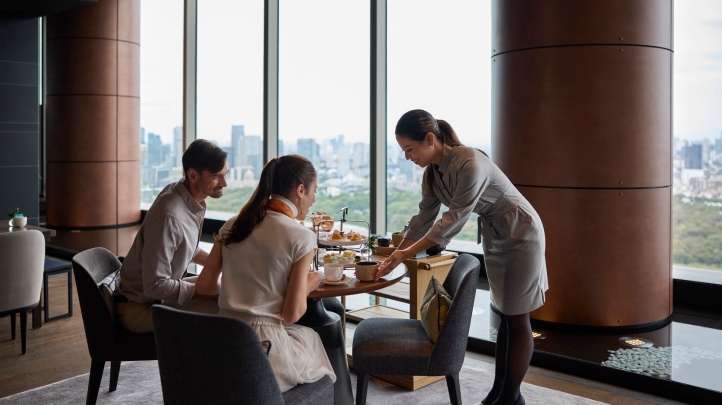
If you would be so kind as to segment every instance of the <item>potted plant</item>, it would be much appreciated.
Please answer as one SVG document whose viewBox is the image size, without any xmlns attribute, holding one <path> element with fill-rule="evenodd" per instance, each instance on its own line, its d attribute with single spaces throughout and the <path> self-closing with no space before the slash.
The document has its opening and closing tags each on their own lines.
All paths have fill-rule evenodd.
<svg viewBox="0 0 722 405">
<path fill-rule="evenodd" d="M 10 225 L 17 227 L 24 227 L 27 223 L 27 217 L 25 217 L 19 209 L 20 208 L 17 208 L 13 210 L 8 215 L 9 218 L 11 218 Z"/>
</svg>

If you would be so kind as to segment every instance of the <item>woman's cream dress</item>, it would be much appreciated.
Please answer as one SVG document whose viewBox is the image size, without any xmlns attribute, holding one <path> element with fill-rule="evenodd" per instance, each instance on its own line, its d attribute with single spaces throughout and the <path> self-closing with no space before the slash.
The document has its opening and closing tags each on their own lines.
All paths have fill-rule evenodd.
<svg viewBox="0 0 722 405">
<path fill-rule="evenodd" d="M 292 266 L 309 252 L 316 249 L 316 239 L 313 233 L 288 216 L 268 210 L 267 216 L 244 241 L 223 247 L 222 282 L 218 303 L 220 308 L 219 315 L 235 317 L 248 321 L 262 341 L 267 340 L 272 344 L 268 357 L 281 391 L 285 392 L 298 384 L 314 382 L 328 374 L 334 382 L 336 378 L 319 336 L 314 330 L 304 326 L 281 323 L 281 313 Z M 236 218 L 232 217 L 222 228 L 220 234 L 228 233 Z M 273 196 L 289 205 L 296 215 L 296 207 L 283 197 Z"/>
</svg>

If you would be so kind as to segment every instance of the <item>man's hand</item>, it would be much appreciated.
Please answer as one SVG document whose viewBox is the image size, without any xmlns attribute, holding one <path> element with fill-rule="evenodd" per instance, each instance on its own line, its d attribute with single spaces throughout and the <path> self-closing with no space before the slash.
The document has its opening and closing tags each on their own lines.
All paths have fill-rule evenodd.
<svg viewBox="0 0 722 405">
<path fill-rule="evenodd" d="M 209 256 L 209 253 L 201 249 L 193 258 L 192 261 L 194 263 L 205 267 L 206 266 L 206 262 Z"/>
</svg>

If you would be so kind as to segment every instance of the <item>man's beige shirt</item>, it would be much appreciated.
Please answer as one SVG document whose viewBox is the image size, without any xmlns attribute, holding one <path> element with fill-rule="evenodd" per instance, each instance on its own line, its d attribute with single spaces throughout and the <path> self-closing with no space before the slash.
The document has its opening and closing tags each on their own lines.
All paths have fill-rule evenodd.
<svg viewBox="0 0 722 405">
<path fill-rule="evenodd" d="M 203 221 L 206 207 L 204 202 L 199 203 L 192 197 L 181 181 L 168 185 L 160 193 L 147 213 L 132 246 L 121 267 L 119 290 L 131 301 L 142 303 L 156 300 L 167 301 L 181 305 L 194 296 L 195 284 L 181 280 L 187 267 L 198 252 Z"/>
</svg>

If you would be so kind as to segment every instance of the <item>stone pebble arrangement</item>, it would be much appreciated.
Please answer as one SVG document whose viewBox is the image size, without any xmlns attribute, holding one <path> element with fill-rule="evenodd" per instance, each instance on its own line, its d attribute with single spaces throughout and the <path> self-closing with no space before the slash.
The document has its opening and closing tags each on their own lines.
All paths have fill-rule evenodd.
<svg viewBox="0 0 722 405">
<path fill-rule="evenodd" d="M 722 361 L 722 353 L 707 350 L 696 347 L 689 348 L 682 346 L 677 347 L 663 347 L 637 348 L 613 350 L 608 350 L 609 354 L 609 359 L 600 363 L 604 366 L 615 368 L 636 373 L 665 379 L 669 379 L 673 369 L 679 368 L 683 364 L 691 364 L 693 360 L 700 360 L 705 359 Z"/>
</svg>

